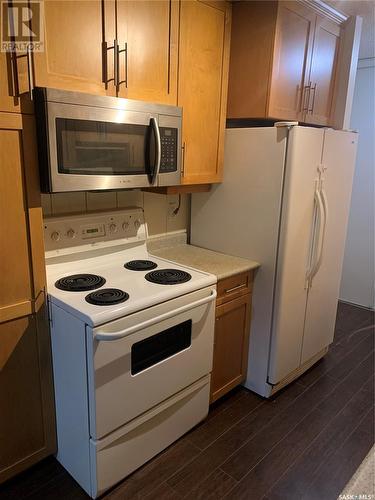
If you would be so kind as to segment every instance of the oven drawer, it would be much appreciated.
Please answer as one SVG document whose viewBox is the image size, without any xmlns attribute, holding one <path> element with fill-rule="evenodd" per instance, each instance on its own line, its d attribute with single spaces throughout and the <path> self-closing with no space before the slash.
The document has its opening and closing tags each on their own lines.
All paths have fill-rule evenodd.
<svg viewBox="0 0 375 500">
<path fill-rule="evenodd" d="M 92 486 L 90 494 L 95 498 L 135 470 L 175 441 L 203 419 L 208 414 L 210 377 L 206 376 L 143 415 L 102 439 L 97 441 L 90 439 L 90 455 Z"/>
<path fill-rule="evenodd" d="M 98 439 L 106 435 L 180 391 L 211 372 L 212 366 L 215 301 L 216 294 L 215 287 L 209 287 L 166 302 L 94 329 L 87 327 L 87 351 L 90 416 L 90 434 L 92 438 Z"/>
</svg>

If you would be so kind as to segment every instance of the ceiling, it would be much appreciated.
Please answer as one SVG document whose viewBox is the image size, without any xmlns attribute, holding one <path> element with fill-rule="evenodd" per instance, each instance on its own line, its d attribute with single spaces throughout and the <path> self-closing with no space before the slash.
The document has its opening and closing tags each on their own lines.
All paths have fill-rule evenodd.
<svg viewBox="0 0 375 500">
<path fill-rule="evenodd" d="M 375 57 L 375 0 L 325 0 L 325 2 L 340 11 L 349 16 L 358 15 L 363 18 L 361 41 L 360 48 L 359 59 Z"/>
</svg>

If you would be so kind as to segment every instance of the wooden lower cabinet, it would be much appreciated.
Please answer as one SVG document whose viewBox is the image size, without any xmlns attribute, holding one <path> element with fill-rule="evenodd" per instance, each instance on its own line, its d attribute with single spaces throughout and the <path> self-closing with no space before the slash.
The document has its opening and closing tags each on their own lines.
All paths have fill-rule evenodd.
<svg viewBox="0 0 375 500">
<path fill-rule="evenodd" d="M 46 307 L 42 298 L 40 308 L 36 313 L 0 324 L 0 443 L 0 483 L 11 477 L 56 451 L 53 388 L 51 364 L 50 343 Z"/>
<path fill-rule="evenodd" d="M 252 282 L 252 273 L 246 273 L 229 278 L 218 283 L 218 297 L 216 310 L 215 333 L 213 363 L 213 368 L 211 378 L 211 391 L 210 402 L 215 401 L 245 380 L 247 371 L 251 309 L 251 295 L 250 291 Z M 242 283 L 232 285 L 238 281 Z M 225 286 L 226 281 L 230 287 Z"/>
</svg>

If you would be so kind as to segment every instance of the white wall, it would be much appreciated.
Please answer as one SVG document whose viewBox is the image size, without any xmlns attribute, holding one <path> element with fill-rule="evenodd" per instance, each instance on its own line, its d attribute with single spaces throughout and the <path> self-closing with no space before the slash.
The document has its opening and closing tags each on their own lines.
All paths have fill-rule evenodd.
<svg viewBox="0 0 375 500">
<path fill-rule="evenodd" d="M 375 208 L 374 199 L 375 167 L 375 58 L 361 59 L 358 65 L 351 119 L 351 128 L 359 131 L 359 140 L 353 187 L 348 229 L 340 294 L 342 300 L 368 307 L 375 308 L 374 285 L 375 278 L 374 269 L 374 212 Z"/>
</svg>

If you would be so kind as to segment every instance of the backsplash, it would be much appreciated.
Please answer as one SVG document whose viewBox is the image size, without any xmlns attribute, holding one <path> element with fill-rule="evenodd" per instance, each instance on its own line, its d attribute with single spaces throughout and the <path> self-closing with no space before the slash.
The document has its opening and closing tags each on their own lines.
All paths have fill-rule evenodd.
<svg viewBox="0 0 375 500">
<path fill-rule="evenodd" d="M 173 211 L 178 207 L 179 195 L 167 195 L 145 192 L 138 190 L 131 190 L 127 191 L 95 192 L 75 192 L 51 194 L 42 194 L 43 216 L 59 215 L 73 213 L 84 213 L 92 211 L 104 211 L 135 206 L 143 208 L 145 213 L 145 218 L 148 224 L 148 229 L 149 235 L 163 234 L 180 230 L 187 230 L 189 226 L 190 202 L 190 195 L 181 195 L 181 206 L 178 214 L 174 215 Z"/>
</svg>

